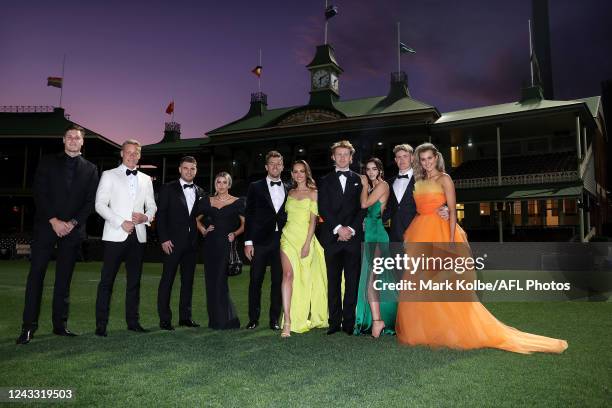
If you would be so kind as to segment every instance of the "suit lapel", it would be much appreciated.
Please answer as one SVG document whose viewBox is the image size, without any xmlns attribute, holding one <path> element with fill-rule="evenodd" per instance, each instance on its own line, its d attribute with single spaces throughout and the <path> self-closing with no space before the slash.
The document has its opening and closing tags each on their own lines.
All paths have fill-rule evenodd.
<svg viewBox="0 0 612 408">
<path fill-rule="evenodd" d="M 333 172 L 332 173 L 332 177 L 334 181 L 332 181 L 332 186 L 333 184 L 335 191 L 340 195 L 338 196 L 343 197 L 344 193 L 342 189 L 342 186 L 339 177 L 336 173 L 335 171 Z M 348 182 L 348 177 L 347 179 L 347 184 Z M 346 184 L 345 187 L 346 189 Z"/>
<path fill-rule="evenodd" d="M 275 213 L 276 211 L 274 207 L 270 192 L 268 186 L 267 182 L 268 183 L 267 179 L 264 179 L 262 185 L 263 190 L 263 194 L 267 201 L 270 206 Z"/>
<path fill-rule="evenodd" d="M 389 182 L 391 190 L 390 198 L 397 204 L 399 204 L 400 200 L 399 201 L 395 193 L 394 184 L 397 179 L 397 177 L 393 177 Z"/>
<path fill-rule="evenodd" d="M 115 169 L 116 173 L 115 173 L 120 182 L 124 187 L 125 191 L 127 194 L 127 196 L 131 198 L 130 192 L 130 188 L 128 180 L 128 177 L 123 170 L 123 168 L 121 164 L 120 166 Z"/>
<path fill-rule="evenodd" d="M 414 176 L 412 176 L 405 190 L 400 202 L 403 203 L 405 203 L 410 194 L 412 194 L 414 185 Z"/>
<path fill-rule="evenodd" d="M 182 191 L 182 187 L 180 181 L 177 180 L 174 187 L 175 191 L 178 196 L 180 201 L 184 207 L 185 211 L 189 214 L 189 209 L 186 200 L 184 192 Z"/>
</svg>

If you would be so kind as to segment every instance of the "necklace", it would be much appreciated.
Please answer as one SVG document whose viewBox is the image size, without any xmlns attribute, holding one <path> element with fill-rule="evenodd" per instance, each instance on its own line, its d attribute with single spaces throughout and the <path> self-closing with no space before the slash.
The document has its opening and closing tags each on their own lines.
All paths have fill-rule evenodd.
<svg viewBox="0 0 612 408">
<path fill-rule="evenodd" d="M 216 200 L 218 201 L 225 202 L 223 201 L 227 201 L 231 198 L 228 194 L 227 197 L 222 199 L 218 194 L 216 197 L 215 195 Z"/>
</svg>

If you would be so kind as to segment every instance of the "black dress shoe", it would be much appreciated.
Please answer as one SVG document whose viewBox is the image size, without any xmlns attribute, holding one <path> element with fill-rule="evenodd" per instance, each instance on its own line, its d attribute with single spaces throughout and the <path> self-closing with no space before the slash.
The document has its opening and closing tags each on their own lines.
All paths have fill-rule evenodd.
<svg viewBox="0 0 612 408">
<path fill-rule="evenodd" d="M 107 333 L 106 326 L 97 326 L 95 331 L 95 335 L 101 337 L 107 337 Z"/>
<path fill-rule="evenodd" d="M 32 339 L 34 334 L 32 330 L 28 329 L 22 329 L 20 336 L 16 339 L 16 344 L 20 344 L 24 345 L 29 343 Z"/>
<path fill-rule="evenodd" d="M 354 331 L 354 326 L 346 327 L 343 326 L 342 329 L 347 335 L 352 336 Z"/>
<path fill-rule="evenodd" d="M 269 325 L 270 329 L 273 330 L 279 330 L 281 329 L 279 323 L 275 321 L 271 321 Z"/>
<path fill-rule="evenodd" d="M 331 326 L 327 331 L 327 335 L 331 335 L 340 331 L 342 329 L 338 326 Z"/>
<path fill-rule="evenodd" d="M 139 333 L 148 333 L 149 331 L 141 326 L 139 323 L 135 323 L 137 324 L 130 325 L 129 324 L 127 329 L 130 331 L 133 331 Z"/>
<path fill-rule="evenodd" d="M 53 328 L 53 334 L 60 336 L 73 337 L 79 336 L 77 334 L 72 332 L 66 328 L 64 327 Z"/>
<path fill-rule="evenodd" d="M 256 320 L 252 320 L 246 325 L 246 329 L 255 329 L 258 325 L 258 321 Z"/>
<path fill-rule="evenodd" d="M 159 325 L 160 329 L 169 331 L 173 331 L 174 329 L 174 328 L 169 321 L 161 321 Z"/>
<path fill-rule="evenodd" d="M 196 328 L 201 326 L 194 321 L 189 319 L 190 320 L 180 320 L 179 322 L 179 326 L 189 327 Z"/>
</svg>

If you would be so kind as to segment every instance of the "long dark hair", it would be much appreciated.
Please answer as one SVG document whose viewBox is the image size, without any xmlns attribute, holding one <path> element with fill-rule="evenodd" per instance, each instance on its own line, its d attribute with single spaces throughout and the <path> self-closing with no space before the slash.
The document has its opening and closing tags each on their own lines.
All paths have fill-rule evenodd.
<svg viewBox="0 0 612 408">
<path fill-rule="evenodd" d="M 367 175 L 367 165 L 370 163 L 374 163 L 376 168 L 379 172 L 377 179 L 380 181 L 384 180 L 384 169 L 382 161 L 378 158 L 374 157 L 372 157 L 365 162 L 365 165 L 363 170 L 363 174 L 367 177 L 370 190 L 374 188 L 372 182 Z"/>
<path fill-rule="evenodd" d="M 296 164 L 301 164 L 303 165 L 305 169 L 306 181 L 306 185 L 309 189 L 314 190 L 316 190 L 316 184 L 312 176 L 311 168 L 310 167 L 306 161 L 299 159 L 301 160 L 297 160 L 293 163 L 291 168 L 293 173 L 293 170 Z M 297 188 L 297 184 L 295 180 L 292 177 L 292 183 L 291 187 L 292 189 Z"/>
</svg>

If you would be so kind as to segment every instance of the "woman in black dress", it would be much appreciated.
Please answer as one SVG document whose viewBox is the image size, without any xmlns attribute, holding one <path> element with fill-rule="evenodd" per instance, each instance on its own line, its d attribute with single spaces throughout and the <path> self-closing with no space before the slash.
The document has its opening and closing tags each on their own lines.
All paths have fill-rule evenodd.
<svg viewBox="0 0 612 408">
<path fill-rule="evenodd" d="M 231 176 L 224 171 L 216 175 L 214 185 L 216 193 L 207 200 L 203 200 L 202 215 L 198 217 L 198 229 L 204 237 L 204 259 L 207 306 L 209 321 L 208 327 L 214 329 L 228 329 L 239 328 L 240 324 L 235 307 L 230 297 L 229 291 L 227 269 L 230 248 L 230 244 L 244 231 L 244 216 L 245 204 L 244 200 L 230 195 L 228 191 L 232 182 Z"/>
</svg>

